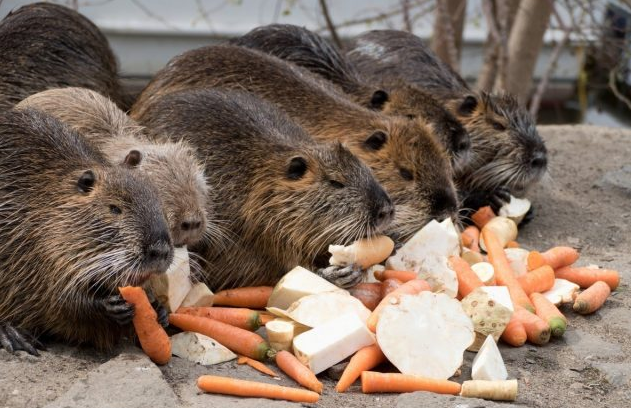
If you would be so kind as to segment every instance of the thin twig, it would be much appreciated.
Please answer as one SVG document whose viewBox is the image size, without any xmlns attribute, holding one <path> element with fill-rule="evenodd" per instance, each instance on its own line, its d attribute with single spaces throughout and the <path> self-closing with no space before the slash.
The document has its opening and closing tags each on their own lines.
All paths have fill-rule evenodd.
<svg viewBox="0 0 631 408">
<path fill-rule="evenodd" d="M 447 54 L 448 60 L 447 62 L 457 73 L 459 70 L 457 66 L 458 62 L 458 57 L 456 47 L 454 30 L 452 18 L 451 17 L 445 0 L 437 0 L 436 18 L 439 20 L 443 28 L 444 41 L 447 47 Z"/>
<path fill-rule="evenodd" d="M 412 32 L 413 30 L 412 22 L 410 18 L 410 0 L 401 0 L 401 6 L 403 18 L 404 27 L 407 32 Z"/>
<path fill-rule="evenodd" d="M 618 72 L 618 68 L 613 68 L 609 73 L 609 87 L 614 95 L 621 101 L 626 104 L 626 105 L 631 111 L 631 101 L 624 95 L 620 91 L 617 87 L 616 78 Z"/>
<path fill-rule="evenodd" d="M 131 0 L 131 2 L 143 11 L 147 16 L 156 20 L 162 23 L 167 27 L 171 28 L 177 31 L 180 31 L 179 27 L 173 25 L 167 21 L 167 20 L 160 16 L 154 13 L 148 8 L 138 0 Z"/>
<path fill-rule="evenodd" d="M 325 0 L 319 0 L 320 8 L 321 6 L 321 11 L 324 17 L 333 42 L 338 48 L 342 49 L 342 44 L 338 35 L 334 24 L 332 20 Z"/>
</svg>

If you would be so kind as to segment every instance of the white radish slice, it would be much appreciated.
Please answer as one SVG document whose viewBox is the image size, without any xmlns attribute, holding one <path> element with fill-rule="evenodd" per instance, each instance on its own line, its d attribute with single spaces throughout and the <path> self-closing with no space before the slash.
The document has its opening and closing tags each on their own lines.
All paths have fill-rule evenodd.
<svg viewBox="0 0 631 408">
<path fill-rule="evenodd" d="M 180 307 L 208 307 L 213 305 L 214 294 L 203 282 L 199 282 L 194 284 L 184 299 Z"/>
<path fill-rule="evenodd" d="M 292 320 L 280 318 L 278 318 L 268 322 L 265 326 L 267 336 L 270 346 L 277 351 L 285 350 L 289 351 L 291 350 L 294 337 L 303 332 L 310 329 L 305 326 L 303 326 Z"/>
<path fill-rule="evenodd" d="M 580 286 L 572 282 L 562 279 L 556 278 L 554 285 L 551 289 L 547 291 L 542 293 L 549 301 L 557 306 L 563 303 L 573 303 L 578 293 Z"/>
<path fill-rule="evenodd" d="M 521 223 L 521 222 L 531 207 L 531 202 L 527 199 L 523 199 L 511 196 L 509 202 L 499 209 L 499 215 L 506 217 L 513 220 L 517 224 Z"/>
<path fill-rule="evenodd" d="M 220 363 L 231 360 L 237 357 L 234 353 L 210 337 L 198 333 L 190 332 L 183 332 L 172 336 L 171 339 L 172 354 L 174 355 L 202 365 L 211 365 Z"/>
<path fill-rule="evenodd" d="M 357 241 L 349 246 L 337 245 L 330 245 L 328 250 L 332 255 L 329 261 L 330 265 L 346 266 L 355 264 L 360 266 L 362 269 L 366 269 L 376 264 L 383 262 L 392 252 L 394 248 L 394 242 L 388 236 L 378 236 Z"/>
<path fill-rule="evenodd" d="M 190 270 L 188 250 L 184 247 L 179 248 L 175 248 L 173 260 L 165 274 L 155 274 L 151 276 L 149 283 L 154 295 L 167 310 L 169 312 L 175 312 L 180 306 L 193 287 L 190 278 Z"/>
<path fill-rule="evenodd" d="M 484 342 L 474 359 L 472 365 L 472 380 L 507 380 L 508 374 L 504 362 L 493 336 L 489 335 Z"/>
<path fill-rule="evenodd" d="M 334 291 L 348 292 L 336 286 L 323 278 L 304 268 L 297 266 L 286 274 L 280 280 L 274 288 L 266 306 L 284 309 L 288 308 L 294 302 L 302 297 L 318 293 Z"/>
<path fill-rule="evenodd" d="M 480 279 L 486 285 L 490 285 L 495 281 L 494 270 L 493 265 L 487 262 L 480 262 L 471 266 L 471 268 Z"/>
<path fill-rule="evenodd" d="M 526 274 L 528 271 L 527 261 L 528 255 L 531 252 L 522 248 L 505 248 L 504 250 L 505 254 L 516 277 L 519 277 Z"/>
</svg>

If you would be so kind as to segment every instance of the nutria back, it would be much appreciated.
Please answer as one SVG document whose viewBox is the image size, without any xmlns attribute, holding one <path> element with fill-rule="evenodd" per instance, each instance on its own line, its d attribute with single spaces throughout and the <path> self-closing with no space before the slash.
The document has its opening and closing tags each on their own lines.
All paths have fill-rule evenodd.
<svg viewBox="0 0 631 408">
<path fill-rule="evenodd" d="M 93 344 L 99 348 L 109 348 L 132 327 L 118 325 L 106 311 L 107 298 L 118 293 L 118 286 L 142 284 L 151 274 L 164 272 L 172 260 L 173 250 L 166 222 L 156 191 L 134 171 L 121 166 L 111 167 L 105 157 L 82 137 L 54 118 L 33 109 L 0 113 L 0 240 L 3 244 L 0 248 L 0 321 L 36 335 L 48 334 L 67 342 Z"/>
<path fill-rule="evenodd" d="M 21 7 L 7 15 L 0 23 L 0 110 L 9 108 L 28 96 L 50 88 L 74 86 L 91 89 L 109 97 L 121 108 L 127 108 L 130 103 L 124 96 L 118 78 L 116 60 L 105 36 L 91 21 L 72 9 L 51 3 L 35 3 Z"/>
<path fill-rule="evenodd" d="M 205 278 L 214 289 L 246 285 L 275 284 L 282 275 L 298 265 L 310 268 L 316 267 L 332 243 L 350 243 L 359 238 L 378 234 L 387 228 L 393 216 L 393 206 L 391 200 L 376 180 L 369 168 L 338 143 L 326 144 L 317 143 L 301 128 L 274 106 L 250 94 L 240 92 L 209 89 L 177 91 L 163 96 L 144 111 L 143 122 L 150 131 L 178 135 L 197 147 L 205 162 L 208 176 L 213 186 L 212 195 L 217 204 L 217 217 L 223 220 L 230 230 L 225 248 L 207 246 L 196 249 L 206 261 Z"/>
</svg>

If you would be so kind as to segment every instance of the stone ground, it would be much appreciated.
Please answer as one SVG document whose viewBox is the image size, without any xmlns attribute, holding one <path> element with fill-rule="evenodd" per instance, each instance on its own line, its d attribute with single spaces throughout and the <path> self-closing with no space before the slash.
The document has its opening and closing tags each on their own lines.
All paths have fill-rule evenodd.
<svg viewBox="0 0 631 408">
<path fill-rule="evenodd" d="M 631 278 L 631 131 L 581 126 L 540 127 L 550 152 L 550 177 L 530 194 L 536 210 L 536 219 L 522 229 L 519 241 L 526 247 L 541 249 L 564 243 L 581 249 L 581 264 L 594 263 L 621 271 L 623 284 L 600 311 L 588 317 L 578 316 L 568 310 L 569 328 L 565 336 L 543 347 L 525 346 L 520 348 L 500 347 L 511 377 L 518 379 L 520 390 L 517 401 L 513 405 L 421 393 L 402 395 L 363 395 L 355 384 L 347 394 L 337 394 L 333 389 L 335 382 L 323 376 L 325 391 L 318 405 L 324 407 L 415 407 L 422 406 L 460 408 L 507 406 L 591 408 L 595 406 L 631 407 L 631 299 L 628 294 Z M 289 385 L 293 383 L 286 378 L 277 381 L 232 362 L 210 367 L 197 366 L 175 357 L 167 366 L 158 368 L 132 345 L 123 346 L 111 355 L 99 354 L 88 348 L 75 348 L 52 343 L 39 359 L 24 354 L 12 355 L 0 350 L 0 408 L 37 407 L 229 407 L 282 407 L 294 404 L 258 399 L 244 399 L 200 394 L 194 385 L 198 375 L 209 373 Z M 468 379 L 473 353 L 467 353 L 460 380 Z"/>
</svg>

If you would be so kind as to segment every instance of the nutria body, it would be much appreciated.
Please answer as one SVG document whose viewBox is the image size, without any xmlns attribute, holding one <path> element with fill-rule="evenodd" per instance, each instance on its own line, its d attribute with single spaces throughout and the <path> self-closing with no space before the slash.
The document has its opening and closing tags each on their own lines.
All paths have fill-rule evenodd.
<svg viewBox="0 0 631 408">
<path fill-rule="evenodd" d="M 151 274 L 164 272 L 172 260 L 173 250 L 166 222 L 156 191 L 133 171 L 123 166 L 112 167 L 94 146 L 53 117 L 34 110 L 27 109 L 18 111 L 11 110 L 0 115 L 0 249 L 0 341 L 6 349 L 27 348 L 17 332 L 50 335 L 68 343 L 89 343 L 106 350 L 132 328 L 129 324 L 134 308 L 117 296 L 119 286 L 142 284 Z"/>
<path fill-rule="evenodd" d="M 30 95 L 47 89 L 72 86 L 88 88 L 107 96 L 123 109 L 128 108 L 129 102 L 122 91 L 117 74 L 117 64 L 106 38 L 94 24 L 77 12 L 64 6 L 48 3 L 36 3 L 21 7 L 7 15 L 0 23 L 0 110 L 9 108 Z"/>
<path fill-rule="evenodd" d="M 166 215 L 174 246 L 193 245 L 203 238 L 217 235 L 216 227 L 212 232 L 208 222 L 208 212 L 212 213 L 212 208 L 207 199 L 208 189 L 203 167 L 199 162 L 193 148 L 183 141 L 150 141 L 143 129 L 107 98 L 93 91 L 83 88 L 58 88 L 34 94 L 18 104 L 17 108 L 29 107 L 43 111 L 62 121 L 84 136 L 101 150 L 108 160 L 114 165 L 123 163 L 130 150 L 141 152 L 141 160 L 136 167 L 152 182 L 157 189 Z"/>
<path fill-rule="evenodd" d="M 344 55 L 327 40 L 303 27 L 284 24 L 274 24 L 256 28 L 241 37 L 231 41 L 232 44 L 258 50 L 298 65 L 327 80 L 336 85 L 358 103 L 368 108 L 382 111 L 389 114 L 405 116 L 429 125 L 450 154 L 454 170 L 457 171 L 466 165 L 469 157 L 470 145 L 469 136 L 460 122 L 436 99 L 428 93 L 417 88 L 403 83 L 385 86 L 379 80 L 369 84 L 346 59 Z"/>
<path fill-rule="evenodd" d="M 254 94 L 276 105 L 319 141 L 341 141 L 372 169 L 377 179 L 387 191 L 396 206 L 396 214 L 392 229 L 404 239 L 408 238 L 431 219 L 453 216 L 457 209 L 457 204 L 450 165 L 445 151 L 426 129 L 407 119 L 387 116 L 364 108 L 324 86 L 309 73 L 301 68 L 255 50 L 234 46 L 209 46 L 187 52 L 175 58 L 159 72 L 141 94 L 132 109 L 132 116 L 142 124 L 146 124 L 146 112 L 159 100 L 167 94 L 182 90 L 209 87 L 243 90 Z"/>
<path fill-rule="evenodd" d="M 195 249 L 205 261 L 204 278 L 213 289 L 248 285 L 275 284 L 282 275 L 298 265 L 310 268 L 317 267 L 331 243 L 350 243 L 361 237 L 372 236 L 385 230 L 393 217 L 394 207 L 389 197 L 375 179 L 369 168 L 338 143 L 328 144 L 317 143 L 275 106 L 247 93 L 209 89 L 179 91 L 163 96 L 145 110 L 143 118 L 149 130 L 165 134 L 177 134 L 197 147 L 205 162 L 208 175 L 213 186 L 212 196 L 217 203 L 218 217 L 225 220 L 230 230 L 225 249 L 208 245 Z"/>
<path fill-rule="evenodd" d="M 544 175 L 547 165 L 547 154 L 545 146 L 537 131 L 534 119 L 512 96 L 473 92 L 465 81 L 446 64 L 441 61 L 418 37 L 406 32 L 390 30 L 375 30 L 358 36 L 346 55 L 362 75 L 375 79 L 388 78 L 392 81 L 404 81 L 430 92 L 441 100 L 465 126 L 471 136 L 472 150 L 471 166 L 458 176 L 459 187 L 470 192 L 486 192 L 492 196 L 495 190 L 504 188 L 516 195 L 520 195 Z"/>
</svg>

